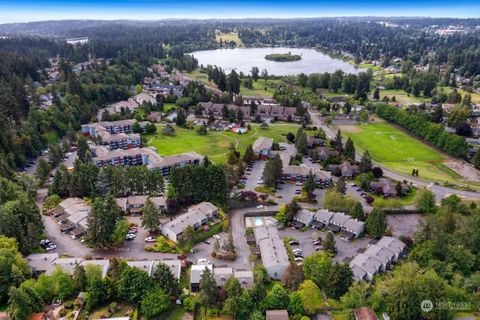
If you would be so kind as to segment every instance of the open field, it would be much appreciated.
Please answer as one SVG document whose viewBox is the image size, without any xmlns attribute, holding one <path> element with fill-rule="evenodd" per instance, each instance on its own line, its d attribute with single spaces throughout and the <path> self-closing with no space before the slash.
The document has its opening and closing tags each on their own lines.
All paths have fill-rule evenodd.
<svg viewBox="0 0 480 320">
<path fill-rule="evenodd" d="M 240 94 L 244 96 L 254 96 L 258 97 L 271 98 L 277 87 L 283 81 L 275 79 L 275 80 L 271 79 L 267 81 L 260 79 L 253 83 L 253 88 L 251 89 L 245 87 L 242 82 L 240 89 Z M 195 80 L 200 81 L 212 87 L 216 88 L 215 83 L 208 81 L 208 77 L 206 73 L 202 73 L 197 69 L 193 71 L 185 74 L 185 76 Z"/>
<path fill-rule="evenodd" d="M 241 135 L 230 132 L 221 132 L 211 131 L 206 135 L 198 135 L 196 131 L 182 128 L 175 127 L 177 133 L 173 136 L 166 136 L 161 133 L 162 127 L 160 125 L 155 135 L 145 135 L 145 140 L 149 146 L 154 146 L 160 155 L 164 156 L 187 152 L 194 151 L 204 156 L 208 156 L 212 161 L 223 163 L 226 159 L 226 155 L 232 142 L 236 147 L 242 154 L 249 144 L 253 144 L 256 139 L 261 136 L 273 138 L 275 142 L 286 142 L 284 135 L 289 132 L 296 133 L 299 125 L 291 124 L 286 125 L 280 124 L 276 125 L 272 125 L 267 129 L 262 129 L 256 124 L 251 124 L 252 130 L 245 134 Z"/>
<path fill-rule="evenodd" d="M 480 104 L 480 94 L 475 92 L 469 94 L 472 96 L 472 102 L 478 104 Z M 439 87 L 438 89 L 442 91 L 446 94 L 448 95 L 449 92 L 452 91 L 452 88 L 448 87 Z M 468 93 L 464 90 L 460 88 L 457 88 L 458 93 L 459 93 L 463 96 Z"/>
<path fill-rule="evenodd" d="M 390 98 L 391 99 L 394 95 L 396 100 L 396 101 L 402 104 L 408 104 L 419 103 L 430 102 L 432 98 L 417 97 L 410 95 L 406 92 L 404 90 L 398 89 L 394 89 L 390 90 L 380 90 L 380 99 L 382 99 L 386 96 Z"/>
<path fill-rule="evenodd" d="M 215 36 L 215 40 L 219 43 L 221 39 L 224 42 L 229 42 L 234 41 L 238 47 L 242 45 L 242 43 L 237 32 L 232 32 L 230 33 L 216 33 Z"/>
<path fill-rule="evenodd" d="M 442 162 L 447 158 L 440 153 L 432 148 L 401 131 L 392 125 L 387 123 L 370 124 L 360 125 L 352 131 L 352 126 L 340 126 L 340 128 L 345 135 L 352 138 L 357 149 L 362 150 L 368 150 L 374 160 L 395 171 L 405 174 L 410 175 L 413 169 L 418 169 L 420 178 L 436 181 L 451 181 L 454 179 L 461 179 L 460 175 L 448 168 Z M 357 131 L 360 127 L 360 132 Z"/>
</svg>

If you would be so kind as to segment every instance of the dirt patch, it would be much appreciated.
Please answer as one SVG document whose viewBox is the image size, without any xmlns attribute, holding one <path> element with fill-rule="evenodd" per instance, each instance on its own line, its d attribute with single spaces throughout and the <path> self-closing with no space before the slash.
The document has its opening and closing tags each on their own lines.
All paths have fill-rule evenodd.
<svg viewBox="0 0 480 320">
<path fill-rule="evenodd" d="M 413 235 L 418 229 L 420 221 L 422 218 L 422 214 L 393 214 L 391 215 L 387 215 L 387 221 L 392 230 L 392 234 L 397 237 L 404 235 L 412 237 Z"/>
<path fill-rule="evenodd" d="M 480 172 L 471 165 L 462 161 L 456 160 L 448 160 L 442 163 L 444 164 L 444 165 L 453 170 L 459 174 L 464 178 L 468 180 L 476 182 L 480 182 Z"/>
<path fill-rule="evenodd" d="M 340 125 L 339 128 L 342 132 L 353 133 L 360 133 L 362 130 L 360 126 L 358 125 Z"/>
</svg>

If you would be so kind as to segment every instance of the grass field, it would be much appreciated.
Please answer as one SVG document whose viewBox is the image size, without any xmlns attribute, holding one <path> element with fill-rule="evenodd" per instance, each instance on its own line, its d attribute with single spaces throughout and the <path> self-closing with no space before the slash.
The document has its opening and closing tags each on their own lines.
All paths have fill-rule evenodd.
<svg viewBox="0 0 480 320">
<path fill-rule="evenodd" d="M 394 95 L 396 100 L 396 101 L 402 104 L 408 104 L 419 103 L 430 102 L 432 98 L 417 97 L 410 95 L 406 92 L 403 90 L 399 89 L 395 90 L 393 89 L 391 90 L 380 90 L 380 97 L 381 99 L 386 96 L 390 98 L 391 99 Z"/>
<path fill-rule="evenodd" d="M 441 153 L 401 131 L 392 125 L 387 123 L 376 123 L 372 124 L 349 126 L 341 126 L 340 128 L 345 135 L 352 138 L 358 150 L 368 150 L 374 160 L 397 172 L 410 175 L 413 169 L 418 169 L 420 178 L 436 181 L 450 181 L 462 178 L 457 173 L 443 165 L 442 161 L 446 159 Z"/>
<path fill-rule="evenodd" d="M 480 103 L 480 94 L 474 92 L 472 93 L 469 94 L 472 96 L 472 102 L 478 104 Z M 448 87 L 439 87 L 438 89 L 442 91 L 446 94 L 448 95 L 452 90 L 452 88 Z M 459 93 L 463 96 L 468 93 L 464 90 L 460 88 L 457 88 L 458 93 Z"/>
<path fill-rule="evenodd" d="M 165 156 L 194 151 L 204 156 L 208 156 L 213 162 L 221 163 L 226 160 L 225 155 L 232 143 L 236 146 L 237 150 L 243 153 L 249 144 L 253 144 L 256 139 L 261 136 L 273 138 L 275 142 L 286 142 L 284 135 L 289 132 L 296 133 L 298 126 L 293 124 L 283 125 L 272 125 L 267 129 L 262 129 L 256 124 L 251 124 L 252 130 L 245 134 L 241 135 L 230 132 L 220 132 L 212 131 L 205 135 L 198 135 L 196 131 L 182 128 L 175 127 L 177 133 L 173 136 L 165 136 L 161 133 L 162 127 L 160 126 L 155 135 L 145 135 L 145 139 L 149 146 L 154 146 L 160 155 Z"/>
<path fill-rule="evenodd" d="M 234 41 L 238 47 L 242 45 L 242 43 L 237 32 L 232 32 L 230 33 L 216 33 L 215 36 L 215 40 L 219 43 L 221 39 L 224 43 L 225 41 L 229 42 Z"/>
<path fill-rule="evenodd" d="M 244 96 L 254 96 L 267 98 L 271 98 L 277 87 L 282 81 L 278 79 L 266 81 L 262 79 L 258 79 L 260 80 L 253 82 L 253 88 L 251 89 L 245 87 L 242 82 L 240 89 L 240 94 Z M 200 81 L 212 87 L 216 87 L 215 83 L 208 81 L 208 77 L 206 73 L 202 73 L 197 69 L 193 71 L 185 74 L 186 76 L 195 80 Z"/>
</svg>

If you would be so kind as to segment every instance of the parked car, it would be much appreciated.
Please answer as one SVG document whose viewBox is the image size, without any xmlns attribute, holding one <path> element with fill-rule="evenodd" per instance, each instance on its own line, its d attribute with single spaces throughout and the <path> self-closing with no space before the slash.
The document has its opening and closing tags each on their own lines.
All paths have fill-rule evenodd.
<svg viewBox="0 0 480 320">
<path fill-rule="evenodd" d="M 315 240 L 311 243 L 314 245 L 321 245 L 321 241 L 319 240 Z"/>
<path fill-rule="evenodd" d="M 208 245 L 210 245 L 210 242 L 207 240 L 205 240 L 202 242 Z"/>
<path fill-rule="evenodd" d="M 294 261 L 297 262 L 302 262 L 304 260 L 303 257 L 295 257 Z"/>
<path fill-rule="evenodd" d="M 290 240 L 289 243 L 291 245 L 299 245 L 299 242 L 296 240 Z"/>
<path fill-rule="evenodd" d="M 302 183 L 300 182 L 296 182 L 296 186 L 302 186 Z"/>
<path fill-rule="evenodd" d="M 303 250 L 299 248 L 296 248 L 291 251 L 295 252 L 303 252 Z"/>
<path fill-rule="evenodd" d="M 259 209 L 263 209 L 264 207 L 264 205 L 259 205 L 255 208 Z"/>
<path fill-rule="evenodd" d="M 145 242 L 155 242 L 158 240 L 154 237 L 150 237 L 152 236 L 145 238 Z"/>
<path fill-rule="evenodd" d="M 301 190 L 297 190 L 299 189 L 295 190 L 295 195 L 301 194 Z"/>
<path fill-rule="evenodd" d="M 218 234 L 214 234 L 216 235 L 213 235 L 213 239 L 214 238 L 218 240 L 222 239 L 221 238 Z"/>
</svg>

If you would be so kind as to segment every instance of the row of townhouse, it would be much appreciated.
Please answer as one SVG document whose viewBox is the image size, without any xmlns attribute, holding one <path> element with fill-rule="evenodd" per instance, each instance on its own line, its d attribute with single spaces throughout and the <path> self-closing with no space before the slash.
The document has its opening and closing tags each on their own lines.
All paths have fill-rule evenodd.
<svg viewBox="0 0 480 320">
<path fill-rule="evenodd" d="M 97 167 L 116 166 L 126 166 L 143 165 L 152 170 L 160 170 L 164 176 L 168 176 L 173 168 L 181 168 L 187 165 L 197 165 L 203 162 L 203 157 L 195 152 L 191 152 L 168 156 L 163 157 L 159 155 L 154 147 L 133 148 L 124 150 L 119 149 L 111 150 L 103 146 L 94 146 L 92 149 L 93 156 L 92 160 Z"/>
<path fill-rule="evenodd" d="M 228 111 L 236 114 L 241 111 L 244 119 L 253 119 L 258 116 L 262 119 L 267 119 L 276 118 L 277 120 L 290 121 L 300 121 L 303 119 L 296 114 L 297 109 L 293 107 L 286 107 L 278 105 L 258 105 L 254 113 L 250 107 L 251 106 L 239 106 L 232 104 L 228 104 L 208 102 L 201 102 L 200 105 L 203 109 L 203 116 L 206 117 L 212 115 L 216 118 L 222 118 L 225 113 L 225 107 Z"/>
<path fill-rule="evenodd" d="M 116 198 L 116 201 L 123 213 L 128 214 L 142 214 L 142 209 L 146 202 L 149 197 L 142 195 L 136 195 L 134 196 L 130 196 L 126 197 Z M 167 211 L 167 203 L 165 197 L 150 197 L 150 199 L 153 203 L 155 207 L 158 211 Z"/>
<path fill-rule="evenodd" d="M 316 212 L 308 212 L 300 211 L 301 222 L 306 226 L 312 226 L 319 229 L 326 228 L 333 232 L 340 232 L 342 237 L 348 240 L 359 237 L 365 231 L 365 222 L 353 218 L 350 216 L 340 212 L 334 212 L 324 209 L 320 209 Z"/>
<path fill-rule="evenodd" d="M 406 254 L 406 245 L 401 241 L 393 237 L 384 236 L 375 244 L 370 245 L 365 252 L 359 254 L 350 262 L 350 266 L 354 275 L 354 279 L 358 281 L 364 280 L 371 281 L 375 275 L 388 269 L 401 258 Z"/>
<path fill-rule="evenodd" d="M 144 85 L 144 89 L 148 92 L 153 95 L 160 95 L 164 97 L 166 97 L 172 94 L 176 96 L 177 98 L 181 98 L 183 95 L 183 86 L 179 85 L 165 84 L 158 80 L 152 80 L 154 81 L 149 81 Z"/>
<path fill-rule="evenodd" d="M 309 174 L 312 174 L 315 182 L 318 186 L 327 187 L 329 186 L 332 180 L 330 172 L 320 170 L 319 166 L 309 167 L 303 164 L 301 165 L 290 165 L 291 158 L 291 154 L 286 151 L 280 151 L 279 154 L 282 161 L 282 168 L 283 180 L 298 182 L 296 181 L 302 182 L 306 180 Z"/>
<path fill-rule="evenodd" d="M 74 239 L 78 238 L 84 235 L 88 227 L 88 216 L 91 211 L 91 207 L 85 200 L 78 198 L 68 198 L 59 203 L 57 208 L 53 209 L 49 213 L 58 223 L 62 232 L 70 232 Z M 118 198 L 115 199 L 124 214 L 141 214 L 141 211 L 149 196 L 139 196 L 133 196 Z M 165 211 L 167 208 L 166 198 L 162 197 L 149 197 L 158 211 Z"/>
<path fill-rule="evenodd" d="M 288 254 L 283 241 L 280 237 L 277 228 L 269 226 L 263 225 L 254 228 L 254 234 L 255 242 L 259 250 L 263 265 L 266 269 L 268 274 L 271 278 L 280 280 L 290 263 Z"/>
<path fill-rule="evenodd" d="M 124 120 L 109 122 L 99 122 L 82 125 L 82 133 L 83 135 L 92 137 L 98 145 L 106 145 L 110 150 L 135 148 L 141 146 L 141 135 L 133 132 L 135 120 L 130 119 L 128 120 Z M 139 122 L 140 128 L 144 131 L 148 122 Z"/>
<path fill-rule="evenodd" d="M 78 198 L 68 198 L 59 203 L 58 207 L 50 212 L 50 215 L 56 220 L 60 227 L 60 230 L 65 233 L 70 232 L 74 238 L 79 238 L 85 234 L 88 226 L 88 216 L 91 211 L 91 208 L 85 200 Z"/>
<path fill-rule="evenodd" d="M 37 276 L 43 273 L 49 275 L 59 268 L 68 274 L 73 275 L 75 267 L 77 264 L 84 267 L 92 266 L 96 266 L 100 268 L 102 273 L 102 277 L 106 276 L 110 267 L 110 260 L 106 259 L 98 259 L 88 260 L 81 258 L 76 258 L 60 257 L 58 253 L 41 253 L 39 254 L 32 254 L 26 257 L 27 263 L 33 275 Z M 128 266 L 137 268 L 146 272 L 147 272 L 150 277 L 158 264 L 163 264 L 167 265 L 174 276 L 178 279 L 180 278 L 181 270 L 181 261 L 176 259 L 166 259 L 162 260 L 149 260 L 125 261 Z"/>
<path fill-rule="evenodd" d="M 254 283 L 253 272 L 249 270 L 236 269 L 229 267 L 216 267 L 211 264 L 203 264 L 198 264 L 192 265 L 190 275 L 190 288 L 192 292 L 198 292 L 200 289 L 200 281 L 205 269 L 209 269 L 213 274 L 217 287 L 222 288 L 231 277 L 238 279 L 242 288 L 247 289 L 251 289 Z"/>
<path fill-rule="evenodd" d="M 161 230 L 162 235 L 171 240 L 176 242 L 181 238 L 183 233 L 188 226 L 191 226 L 195 230 L 199 229 L 200 227 L 208 224 L 208 222 L 218 216 L 218 208 L 209 202 L 203 202 L 196 205 L 189 207 L 187 212 L 178 216 L 172 220 L 162 225 Z"/>
</svg>

